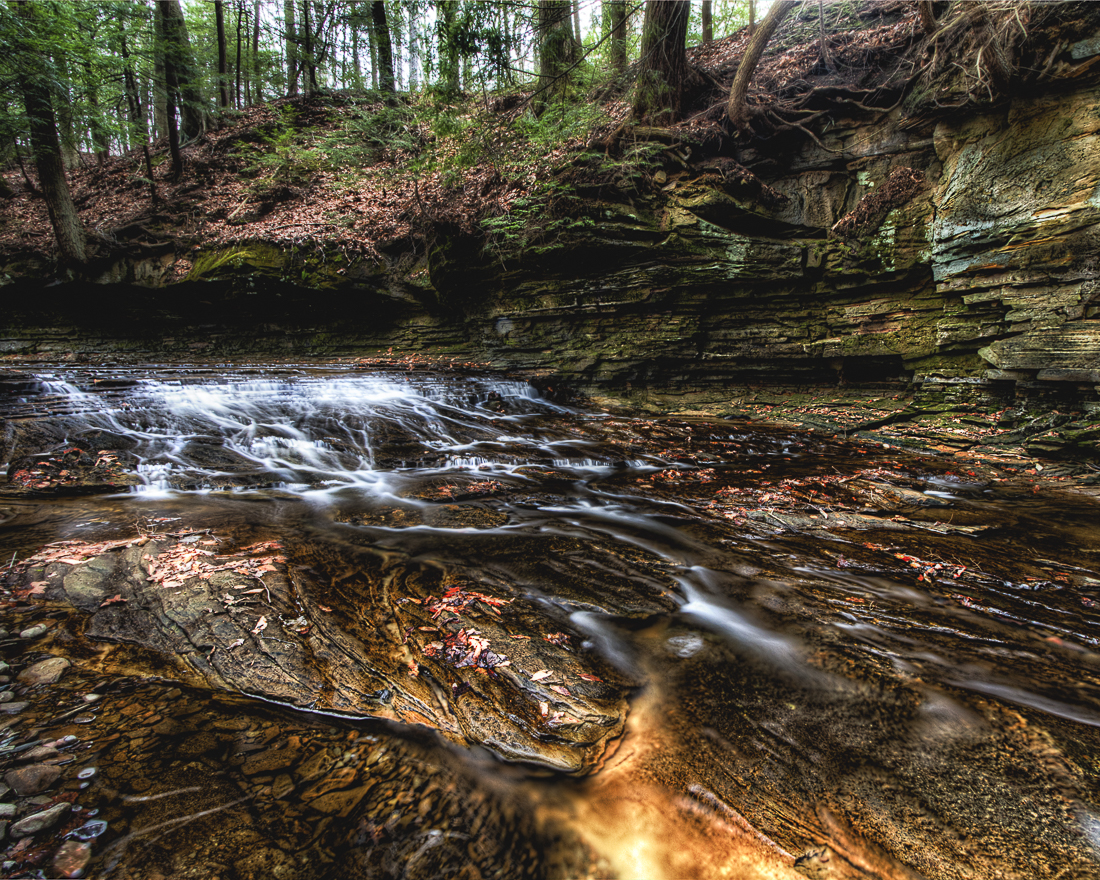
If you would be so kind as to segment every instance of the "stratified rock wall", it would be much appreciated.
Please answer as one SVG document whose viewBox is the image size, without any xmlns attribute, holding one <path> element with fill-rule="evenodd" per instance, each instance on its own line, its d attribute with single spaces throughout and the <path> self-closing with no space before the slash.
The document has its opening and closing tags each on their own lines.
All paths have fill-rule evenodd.
<svg viewBox="0 0 1100 880">
<path fill-rule="evenodd" d="M 584 389 L 668 409 L 739 399 L 745 390 L 766 386 L 851 389 L 887 383 L 904 389 L 965 384 L 1008 396 L 1022 389 L 1094 403 L 1100 386 L 1100 305 L 1097 275 L 1100 168 L 1099 99 L 1092 83 L 1055 80 L 1045 93 L 1021 95 L 995 110 L 944 117 L 838 110 L 819 142 L 793 130 L 739 152 L 738 163 L 706 143 L 671 147 L 648 195 L 604 189 L 588 198 L 578 222 L 552 240 L 520 247 L 440 228 L 430 250 L 389 255 L 386 263 L 350 260 L 341 253 L 283 251 L 264 243 L 176 255 L 132 255 L 103 268 L 91 282 L 59 285 L 42 297 L 29 276 L 8 281 L 0 350 L 19 359 L 110 353 L 133 360 L 235 356 L 340 357 L 419 351 L 502 369 L 524 370 Z"/>
</svg>

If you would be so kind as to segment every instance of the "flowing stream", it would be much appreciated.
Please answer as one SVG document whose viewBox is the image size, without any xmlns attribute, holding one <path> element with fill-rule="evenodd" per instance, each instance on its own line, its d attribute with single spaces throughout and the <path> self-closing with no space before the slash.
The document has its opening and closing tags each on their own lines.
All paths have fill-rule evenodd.
<svg viewBox="0 0 1100 880">
<path fill-rule="evenodd" d="M 1100 521 L 1098 499 L 1020 461 L 947 458 L 774 427 L 594 412 L 545 400 L 528 383 L 476 376 L 260 366 L 41 371 L 1 399 L 8 485 L 0 500 L 6 636 L 0 770 L 47 766 L 45 787 L 8 785 L 3 876 L 186 877 L 833 878 L 1086 878 L 1100 876 Z M 51 656 L 72 661 L 58 681 L 38 683 L 20 672 Z M 27 831 L 21 818 L 57 810 L 45 829 Z"/>
</svg>

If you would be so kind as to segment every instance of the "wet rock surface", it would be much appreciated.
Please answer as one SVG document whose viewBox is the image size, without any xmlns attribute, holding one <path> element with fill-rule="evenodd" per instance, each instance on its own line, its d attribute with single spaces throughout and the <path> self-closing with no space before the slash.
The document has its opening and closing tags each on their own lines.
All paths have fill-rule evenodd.
<svg viewBox="0 0 1100 880">
<path fill-rule="evenodd" d="M 243 476 L 236 492 L 185 493 L 156 484 L 131 497 L 17 497 L 3 526 L 17 555 L 2 571 L 5 627 L 0 733 L 7 877 L 82 870 L 101 877 L 581 877 L 887 878 L 1088 877 L 1098 864 L 1087 833 L 1099 792 L 1092 766 L 1100 720 L 1096 489 L 1076 469 L 980 448 L 921 455 L 867 438 L 845 441 L 790 428 L 702 418 L 658 419 L 546 409 L 519 395 L 500 411 L 459 392 L 444 400 L 419 397 L 388 436 L 400 436 L 407 464 L 371 466 L 368 445 L 287 441 L 299 425 L 331 421 L 247 410 L 257 427 L 223 442 L 255 457 L 254 473 L 283 475 L 283 486 L 258 492 Z M 398 393 L 387 384 L 367 387 L 374 400 Z M 220 465 L 188 462 L 204 480 Z M 357 397 L 340 401 L 354 423 Z"/>
</svg>

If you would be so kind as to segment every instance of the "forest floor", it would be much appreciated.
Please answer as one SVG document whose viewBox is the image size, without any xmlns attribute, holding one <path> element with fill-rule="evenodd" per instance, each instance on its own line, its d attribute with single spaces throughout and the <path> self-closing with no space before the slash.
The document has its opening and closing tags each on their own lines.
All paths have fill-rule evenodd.
<svg viewBox="0 0 1100 880">
<path fill-rule="evenodd" d="M 94 252 L 107 255 L 125 241 L 174 241 L 180 250 L 255 241 L 290 247 L 323 241 L 350 254 L 372 256 L 403 248 L 440 222 L 472 230 L 544 222 L 547 214 L 568 214 L 573 183 L 631 190 L 656 188 L 644 170 L 647 152 L 630 120 L 629 81 L 612 82 L 605 77 L 573 106 L 549 111 L 537 120 L 531 112 L 532 88 L 492 95 L 467 94 L 449 103 L 428 92 L 402 96 L 389 106 L 375 93 L 325 93 L 280 100 L 220 116 L 204 135 L 183 148 L 183 175 L 173 181 L 166 138 L 153 143 L 154 186 L 147 180 L 140 149 L 99 162 L 85 155 L 70 173 L 70 186 Z M 757 128 L 743 137 L 758 139 L 784 123 L 775 113 L 821 98 L 861 103 L 877 112 L 894 103 L 914 65 L 909 57 L 920 36 L 913 4 L 896 2 L 834 5 L 829 13 L 828 65 L 823 64 L 816 8 L 788 18 L 757 69 L 751 96 Z M 685 119 L 663 131 L 662 138 L 697 143 L 731 141 L 724 109 L 731 82 L 750 35 L 743 29 L 724 39 L 690 49 Z M 3 173 L 11 195 L 0 199 L 0 255 L 49 259 L 54 251 L 53 234 L 30 161 Z"/>
</svg>

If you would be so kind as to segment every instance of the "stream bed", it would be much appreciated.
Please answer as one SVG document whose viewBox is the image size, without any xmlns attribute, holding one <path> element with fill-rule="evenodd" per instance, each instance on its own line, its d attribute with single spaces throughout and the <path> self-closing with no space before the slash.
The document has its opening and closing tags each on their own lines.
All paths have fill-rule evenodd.
<svg viewBox="0 0 1100 880">
<path fill-rule="evenodd" d="M 7 483 L 0 492 L 0 674 L 0 877 L 391 878 L 1094 878 L 1100 875 L 1100 503 L 1095 492 L 1025 459 L 947 457 L 746 422 L 610 414 L 550 401 L 525 382 L 483 376 L 328 367 L 169 367 L 42 370 L 6 380 L 0 398 Z"/>
</svg>

